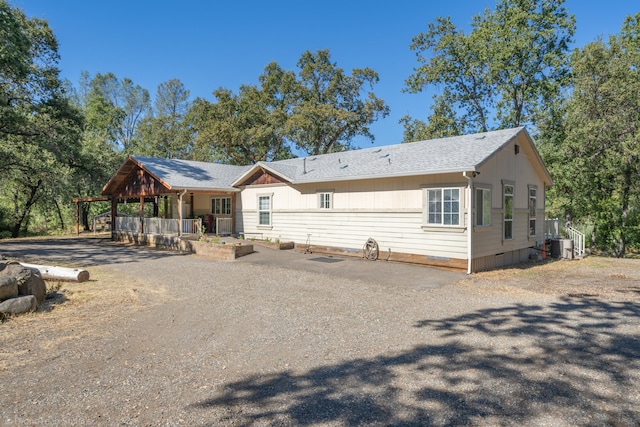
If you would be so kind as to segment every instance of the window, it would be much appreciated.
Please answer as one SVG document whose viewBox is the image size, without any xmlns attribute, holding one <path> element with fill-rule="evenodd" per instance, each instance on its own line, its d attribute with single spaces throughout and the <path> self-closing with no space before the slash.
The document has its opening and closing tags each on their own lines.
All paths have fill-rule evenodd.
<svg viewBox="0 0 640 427">
<path fill-rule="evenodd" d="M 476 191 L 476 226 L 491 226 L 491 190 L 489 189 L 478 188 Z"/>
<path fill-rule="evenodd" d="M 211 212 L 215 215 L 231 215 L 231 197 L 222 197 L 220 198 L 212 198 L 212 207 Z"/>
<path fill-rule="evenodd" d="M 537 205 L 537 188 L 530 186 L 529 189 L 529 236 L 536 236 L 536 227 Z"/>
<path fill-rule="evenodd" d="M 513 204 L 514 196 L 514 186 L 505 184 L 503 186 L 504 200 L 503 198 L 504 218 L 504 240 L 509 240 L 513 239 L 513 218 L 514 208 Z"/>
<path fill-rule="evenodd" d="M 319 205 L 320 209 L 331 209 L 332 206 L 331 193 L 326 192 L 324 193 L 319 193 Z"/>
<path fill-rule="evenodd" d="M 265 196 L 258 196 L 258 215 L 259 219 L 258 224 L 267 226 L 271 225 L 271 198 L 270 194 Z"/>
<path fill-rule="evenodd" d="M 427 189 L 427 212 L 426 216 L 428 225 L 459 225 L 460 217 L 460 189 Z"/>
</svg>

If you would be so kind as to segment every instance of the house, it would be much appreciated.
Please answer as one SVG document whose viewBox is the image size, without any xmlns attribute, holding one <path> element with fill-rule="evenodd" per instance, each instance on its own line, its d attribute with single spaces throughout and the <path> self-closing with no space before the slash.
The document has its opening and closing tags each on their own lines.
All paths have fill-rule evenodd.
<svg viewBox="0 0 640 427">
<path fill-rule="evenodd" d="M 525 261 L 542 246 L 544 239 L 545 193 L 552 181 L 526 129 L 520 127 L 504 130 L 271 162 L 259 162 L 250 166 L 240 166 L 131 156 L 103 189 L 103 194 L 112 197 L 113 211 L 121 200 L 140 200 L 142 217 L 145 200 L 157 204 L 159 198 L 165 202 L 164 217 L 178 219 L 202 217 L 212 225 L 212 230 L 257 237 L 293 241 L 298 245 L 309 245 L 316 251 L 361 254 L 365 243 L 371 238 L 378 250 L 378 258 L 464 269 L 469 273 Z M 183 224 L 179 233 L 190 226 Z"/>
</svg>

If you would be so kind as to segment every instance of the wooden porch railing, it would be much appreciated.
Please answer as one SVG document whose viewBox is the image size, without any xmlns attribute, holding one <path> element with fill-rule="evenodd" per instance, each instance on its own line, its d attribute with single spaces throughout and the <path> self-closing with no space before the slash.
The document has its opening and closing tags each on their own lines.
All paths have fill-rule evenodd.
<svg viewBox="0 0 640 427">
<path fill-rule="evenodd" d="M 141 224 L 144 234 L 179 235 L 178 224 L 180 220 L 176 219 L 150 218 L 143 218 L 141 222 L 140 217 L 116 217 L 115 226 L 115 231 L 123 231 L 137 233 L 141 233 Z M 197 234 L 201 231 L 202 227 L 201 219 L 182 219 L 181 226 L 182 234 Z"/>
<path fill-rule="evenodd" d="M 232 218 L 216 218 L 216 234 L 221 235 L 228 235 L 232 234 Z"/>
</svg>

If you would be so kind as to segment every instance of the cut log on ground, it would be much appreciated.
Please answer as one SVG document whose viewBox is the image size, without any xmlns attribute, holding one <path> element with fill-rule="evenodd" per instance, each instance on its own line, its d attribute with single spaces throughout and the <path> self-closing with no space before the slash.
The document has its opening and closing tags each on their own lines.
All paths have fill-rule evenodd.
<svg viewBox="0 0 640 427">
<path fill-rule="evenodd" d="M 49 279 L 80 282 L 88 281 L 90 277 L 89 272 L 85 270 L 62 267 L 30 264 L 26 263 L 20 263 L 25 267 L 38 269 L 43 279 Z"/>
</svg>

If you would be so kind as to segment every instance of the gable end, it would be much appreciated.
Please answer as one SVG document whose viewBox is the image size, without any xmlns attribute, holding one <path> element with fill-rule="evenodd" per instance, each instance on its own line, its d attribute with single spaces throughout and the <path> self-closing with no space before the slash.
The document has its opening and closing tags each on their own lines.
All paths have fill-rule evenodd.
<svg viewBox="0 0 640 427">
<path fill-rule="evenodd" d="M 244 184 L 248 186 L 251 185 L 276 184 L 280 184 L 285 182 L 275 175 L 270 173 L 263 169 L 259 169 L 246 180 Z"/>
<path fill-rule="evenodd" d="M 115 197 L 151 196 L 165 194 L 171 190 L 163 183 L 144 170 L 140 166 L 136 165 L 118 184 L 113 190 L 111 195 Z"/>
</svg>

